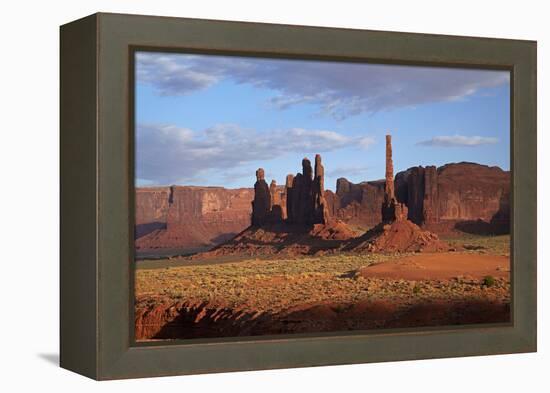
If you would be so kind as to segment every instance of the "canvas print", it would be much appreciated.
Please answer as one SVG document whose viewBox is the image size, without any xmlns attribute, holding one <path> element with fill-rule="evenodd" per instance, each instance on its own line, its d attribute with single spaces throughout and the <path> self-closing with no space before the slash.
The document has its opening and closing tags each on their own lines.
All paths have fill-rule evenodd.
<svg viewBox="0 0 550 393">
<path fill-rule="evenodd" d="M 347 62 L 139 51 L 135 53 L 135 340 L 140 341 L 302 334 L 510 323 L 510 76 L 509 71 Z"/>
</svg>

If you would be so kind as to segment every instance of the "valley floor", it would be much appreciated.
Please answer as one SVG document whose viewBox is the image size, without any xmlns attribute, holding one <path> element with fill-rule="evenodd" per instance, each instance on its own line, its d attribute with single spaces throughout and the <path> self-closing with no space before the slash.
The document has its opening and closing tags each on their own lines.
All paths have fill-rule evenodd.
<svg viewBox="0 0 550 393">
<path fill-rule="evenodd" d="M 317 256 L 288 259 L 231 259 L 205 263 L 196 260 L 176 259 L 139 262 L 136 269 L 135 330 L 137 340 L 246 336 L 391 328 L 454 325 L 478 323 L 501 323 L 510 321 L 510 289 L 509 236 L 487 236 L 459 235 L 444 240 L 458 251 L 439 253 L 377 254 L 373 253 Z"/>
</svg>

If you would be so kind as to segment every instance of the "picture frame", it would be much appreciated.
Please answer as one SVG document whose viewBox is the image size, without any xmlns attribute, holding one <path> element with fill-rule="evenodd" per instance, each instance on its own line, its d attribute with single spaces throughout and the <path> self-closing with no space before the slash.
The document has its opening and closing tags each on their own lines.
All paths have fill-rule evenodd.
<svg viewBox="0 0 550 393">
<path fill-rule="evenodd" d="M 536 295 L 536 142 L 536 42 L 532 41 L 268 24 L 98 13 L 62 26 L 60 30 L 60 121 L 61 176 L 60 337 L 60 366 L 98 380 L 375 362 L 530 352 L 536 351 L 537 334 Z M 133 280 L 134 168 L 133 53 L 140 49 L 160 49 L 167 52 L 218 54 L 236 54 L 250 56 L 396 64 L 509 70 L 511 74 L 511 102 L 512 252 L 512 323 L 508 324 L 412 329 L 402 329 L 196 340 L 137 344 L 133 338 Z"/>
</svg>

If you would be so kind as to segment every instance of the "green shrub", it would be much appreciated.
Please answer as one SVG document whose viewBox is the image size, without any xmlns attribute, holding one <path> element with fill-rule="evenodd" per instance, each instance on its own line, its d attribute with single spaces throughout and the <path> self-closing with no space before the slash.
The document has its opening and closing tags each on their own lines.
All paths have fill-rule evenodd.
<svg viewBox="0 0 550 393">
<path fill-rule="evenodd" d="M 489 275 L 490 276 L 485 276 L 483 279 L 482 284 L 488 287 L 491 287 L 495 285 L 496 281 L 494 277 Z"/>
</svg>

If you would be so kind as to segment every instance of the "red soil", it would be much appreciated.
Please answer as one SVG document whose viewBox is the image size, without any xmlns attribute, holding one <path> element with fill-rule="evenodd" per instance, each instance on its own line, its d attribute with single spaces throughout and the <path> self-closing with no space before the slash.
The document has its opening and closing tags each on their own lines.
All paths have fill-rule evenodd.
<svg viewBox="0 0 550 393">
<path fill-rule="evenodd" d="M 277 311 L 269 309 L 269 303 L 256 308 L 242 304 L 230 304 L 221 299 L 211 302 L 207 301 L 177 300 L 164 295 L 137 297 L 135 307 L 135 332 L 137 340 L 243 336 L 274 334 L 304 333 L 372 329 L 459 325 L 482 323 L 504 323 L 510 321 L 509 278 L 509 258 L 504 256 L 462 253 L 429 253 L 403 257 L 397 260 L 364 267 L 347 278 L 351 280 L 365 279 L 369 282 L 367 298 L 359 299 L 353 303 L 328 300 L 310 302 L 306 292 L 302 303 L 295 304 Z M 282 281 L 282 277 L 274 277 L 263 284 L 274 288 Z M 482 280 L 486 276 L 495 277 L 495 284 L 487 287 Z M 404 287 L 395 284 L 410 282 Z M 419 294 L 413 290 L 418 284 Z M 453 279 L 463 277 L 459 283 Z"/>
<path fill-rule="evenodd" d="M 447 251 L 449 247 L 439 239 L 437 235 L 431 232 L 423 230 L 418 226 L 409 220 L 396 221 L 391 224 L 383 225 L 382 224 L 374 228 L 361 237 L 358 244 L 352 246 L 353 251 L 380 252 L 428 252 Z"/>
<path fill-rule="evenodd" d="M 487 276 L 492 276 L 498 278 L 509 278 L 509 272 L 510 262 L 509 257 L 505 256 L 472 254 L 456 253 L 432 253 L 406 257 L 390 262 L 380 263 L 363 268 L 359 270 L 359 275 L 365 277 L 412 280 L 447 280 L 458 277 L 470 277 L 476 279 L 481 279 Z"/>
<path fill-rule="evenodd" d="M 315 237 L 327 240 L 348 240 L 357 237 L 357 233 L 354 232 L 347 224 L 342 221 L 338 220 L 332 220 L 325 224 L 315 224 L 313 228 L 310 232 L 311 235 Z"/>
<path fill-rule="evenodd" d="M 317 255 L 344 251 L 354 253 L 376 252 L 383 253 L 406 252 L 430 252 L 447 251 L 449 248 L 447 244 L 439 239 L 437 235 L 425 230 L 408 220 L 400 221 L 385 225 L 381 224 L 359 237 L 353 229 L 340 220 L 333 220 L 326 224 L 317 224 L 311 227 L 282 223 L 248 228 L 230 240 L 205 253 L 197 254 L 194 258 L 206 258 L 224 255 L 244 255 L 248 256 L 269 255 L 285 255 L 289 256 L 306 255 Z"/>
<path fill-rule="evenodd" d="M 260 227 L 251 226 L 230 240 L 206 252 L 198 254 L 192 258 L 199 259 L 230 255 L 257 256 L 276 255 L 287 256 L 310 255 L 335 251 L 345 246 L 351 240 L 359 236 L 348 225 L 338 220 L 334 220 L 326 224 L 318 224 L 310 226 L 283 223 L 271 224 Z"/>
</svg>

